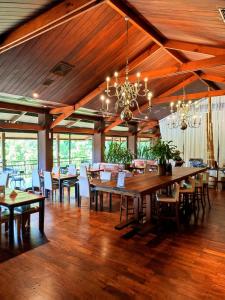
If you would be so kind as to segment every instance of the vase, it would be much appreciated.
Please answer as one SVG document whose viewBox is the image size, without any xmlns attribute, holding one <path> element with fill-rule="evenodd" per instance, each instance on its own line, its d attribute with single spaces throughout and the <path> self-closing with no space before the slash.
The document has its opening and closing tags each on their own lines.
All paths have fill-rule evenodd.
<svg viewBox="0 0 225 300">
<path fill-rule="evenodd" d="M 165 176 L 166 174 L 166 164 L 158 164 L 158 175 L 161 176 Z"/>
</svg>

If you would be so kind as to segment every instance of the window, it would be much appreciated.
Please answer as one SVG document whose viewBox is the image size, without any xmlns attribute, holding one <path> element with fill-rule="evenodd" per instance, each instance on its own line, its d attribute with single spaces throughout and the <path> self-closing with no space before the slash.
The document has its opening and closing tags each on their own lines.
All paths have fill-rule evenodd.
<svg viewBox="0 0 225 300">
<path fill-rule="evenodd" d="M 152 144 L 152 139 L 150 138 L 138 138 L 137 145 L 137 158 L 142 159 L 149 159 L 149 160 L 153 159 L 150 150 L 150 148 Z"/>
</svg>

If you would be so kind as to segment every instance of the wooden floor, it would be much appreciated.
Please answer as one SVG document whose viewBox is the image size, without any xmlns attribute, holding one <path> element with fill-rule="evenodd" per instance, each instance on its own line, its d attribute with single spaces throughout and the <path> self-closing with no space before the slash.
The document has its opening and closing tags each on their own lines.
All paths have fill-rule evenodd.
<svg viewBox="0 0 225 300">
<path fill-rule="evenodd" d="M 119 217 L 118 212 L 90 212 L 86 206 L 79 210 L 73 202 L 61 204 L 48 201 L 46 207 L 46 237 L 42 238 L 36 229 L 37 218 L 32 218 L 32 229 L 24 241 L 15 246 L 15 249 L 10 251 L 6 249 L 4 234 L 2 239 L 0 257 L 0 300 L 31 300 L 110 299 L 225 299 L 225 192 L 211 192 L 213 204 L 212 210 L 205 212 L 204 219 L 201 213 L 198 225 L 191 225 L 179 234 L 172 231 L 162 231 L 158 236 L 151 234 L 144 236 L 135 235 L 127 240 L 122 236 L 123 232 L 116 231 L 113 226 L 118 223 Z"/>
</svg>

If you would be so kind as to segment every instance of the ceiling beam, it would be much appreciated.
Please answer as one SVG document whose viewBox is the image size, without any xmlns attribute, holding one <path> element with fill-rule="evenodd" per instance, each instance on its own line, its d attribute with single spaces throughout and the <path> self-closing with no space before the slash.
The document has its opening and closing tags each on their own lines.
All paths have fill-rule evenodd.
<svg viewBox="0 0 225 300">
<path fill-rule="evenodd" d="M 225 48 L 220 47 L 210 46 L 193 43 L 186 42 L 173 40 L 169 40 L 165 42 L 164 46 L 168 49 L 180 50 L 194 52 L 205 54 L 212 55 L 212 56 L 225 55 Z"/>
<path fill-rule="evenodd" d="M 77 110 L 81 107 L 85 106 L 87 104 L 97 96 L 101 93 L 103 92 L 106 87 L 106 83 L 102 82 L 99 86 L 89 93 L 83 98 L 77 102 L 73 105 L 63 107 L 54 109 L 53 108 L 50 112 L 51 114 L 62 113 L 52 124 L 52 128 L 59 124 L 61 121 L 68 117 Z M 155 52 L 159 49 L 159 45 L 153 44 L 145 50 L 138 56 L 131 61 L 129 65 L 129 69 L 130 71 L 134 69 L 148 58 Z M 119 71 L 120 73 L 125 71 L 125 67 Z"/>
<path fill-rule="evenodd" d="M 80 119 L 78 119 L 74 121 L 70 121 L 66 126 L 68 128 L 70 128 L 82 120 Z"/>
<path fill-rule="evenodd" d="M 104 1 L 99 0 L 97 1 L 91 0 L 65 0 L 47 11 L 32 19 L 24 24 L 20 26 L 7 36 L 0 45 L 0 54 L 27 41 L 36 37 L 71 20 L 75 17 L 95 7 Z"/>
<path fill-rule="evenodd" d="M 160 133 L 151 134 L 147 133 L 138 133 L 137 136 L 139 138 L 159 138 L 160 137 Z"/>
<path fill-rule="evenodd" d="M 195 100 L 211 96 L 220 96 L 225 95 L 225 90 L 215 90 L 213 91 L 207 91 L 196 93 L 186 94 L 185 97 L 184 101 Z M 152 101 L 153 105 L 164 104 L 164 103 L 175 102 L 181 99 L 181 95 L 177 95 L 179 96 L 171 96 L 154 98 Z"/>
<path fill-rule="evenodd" d="M 205 73 L 200 75 L 200 76 L 202 76 L 200 77 L 206 80 L 213 81 L 211 82 L 225 83 L 225 77 L 215 76 L 217 75 L 211 75 L 207 73 L 206 75 Z"/>
<path fill-rule="evenodd" d="M 219 56 L 205 59 L 194 61 L 190 61 L 186 63 L 184 63 L 178 66 L 172 66 L 165 68 L 161 68 L 159 69 L 142 72 L 142 76 L 144 77 L 153 78 L 157 78 L 184 73 L 191 72 L 207 68 L 225 65 L 225 55 L 221 55 Z M 130 75 L 129 80 L 133 82 L 135 82 L 136 78 L 136 75 Z M 121 78 L 122 81 L 125 78 Z"/>
<path fill-rule="evenodd" d="M 44 127 L 40 125 L 36 124 L 24 123 L 12 123 L 4 122 L 0 122 L 0 128 L 3 129 L 19 130 L 24 131 L 37 131 L 44 130 Z"/>
<path fill-rule="evenodd" d="M 178 84 L 177 84 L 173 87 L 168 89 L 159 95 L 158 96 L 159 99 L 161 96 L 165 97 L 171 95 L 171 93 L 174 93 L 179 90 L 183 87 L 186 86 L 192 82 L 190 79 L 190 78 L 194 76 L 191 76 L 191 77 L 187 79 L 184 82 L 183 80 Z M 116 126 L 117 126 L 124 122 L 122 121 L 119 116 L 116 120 L 106 127 L 105 127 L 104 131 L 105 133 L 107 132 Z M 140 111 L 142 112 L 148 109 L 148 103 L 146 103 L 141 106 L 140 107 Z M 135 116 L 139 114 L 139 110 L 137 108 L 133 113 Z"/>
<path fill-rule="evenodd" d="M 182 64 L 186 62 L 183 56 L 172 49 L 169 49 L 165 47 L 165 43 L 169 40 L 164 36 L 163 36 L 161 32 L 156 29 L 151 23 L 141 16 L 140 15 L 138 11 L 135 11 L 134 7 L 132 9 L 120 1 L 118 0 L 108 0 L 107 3 L 115 10 L 123 16 L 128 16 L 132 24 L 149 35 L 152 40 L 160 46 L 174 59 L 180 64 Z M 196 74 L 203 83 L 208 87 L 213 88 L 213 86 L 211 86 Z M 194 70 L 193 73 L 195 73 Z"/>
<path fill-rule="evenodd" d="M 39 114 L 43 114 L 48 112 L 48 110 L 43 108 L 29 106 L 23 105 L 12 103 L 0 102 L 0 109 L 3 109 L 8 110 L 29 112 Z"/>
<path fill-rule="evenodd" d="M 65 127 L 61 126 L 57 126 L 59 127 L 54 127 L 53 129 L 53 133 L 66 133 L 83 134 L 87 134 L 94 135 L 92 134 L 97 133 L 97 130 L 86 128 L 70 128 L 63 126 Z"/>
<path fill-rule="evenodd" d="M 148 130 L 153 128 L 158 125 L 158 121 L 156 120 L 153 120 L 143 123 L 144 126 L 137 132 L 140 133 L 141 133 Z"/>
<path fill-rule="evenodd" d="M 18 115 L 13 116 L 13 118 L 9 121 L 12 123 L 16 123 L 18 121 L 20 121 L 18 120 L 26 114 L 26 112 L 22 112 Z"/>
</svg>

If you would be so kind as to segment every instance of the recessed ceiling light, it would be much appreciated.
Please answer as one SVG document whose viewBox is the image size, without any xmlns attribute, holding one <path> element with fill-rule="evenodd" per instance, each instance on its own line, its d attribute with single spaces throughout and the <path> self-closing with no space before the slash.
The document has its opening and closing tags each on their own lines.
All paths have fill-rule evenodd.
<svg viewBox="0 0 225 300">
<path fill-rule="evenodd" d="M 35 92 L 32 94 L 34 98 L 38 98 L 39 96 L 39 94 Z"/>
</svg>

